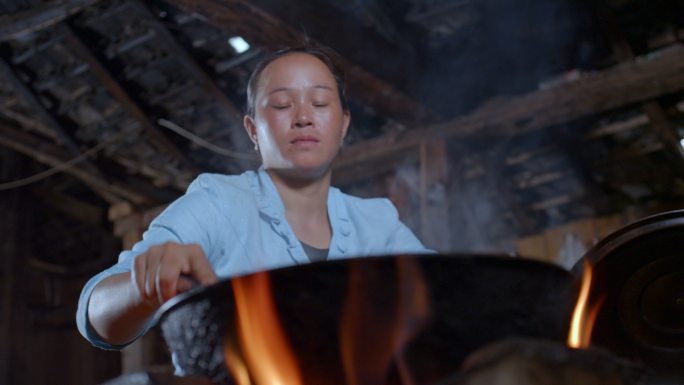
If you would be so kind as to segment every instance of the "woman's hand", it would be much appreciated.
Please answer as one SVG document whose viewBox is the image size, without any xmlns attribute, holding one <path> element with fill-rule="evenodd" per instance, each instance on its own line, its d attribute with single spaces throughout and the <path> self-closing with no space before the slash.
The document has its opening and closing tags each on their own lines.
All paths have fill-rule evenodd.
<svg viewBox="0 0 684 385">
<path fill-rule="evenodd" d="M 143 301 L 156 307 L 160 305 L 177 294 L 191 288 L 194 282 L 198 282 L 203 285 L 214 284 L 218 279 L 201 247 L 196 244 L 181 244 L 173 242 L 167 242 L 163 244 L 150 247 L 146 252 L 135 257 L 131 278 Z"/>
</svg>

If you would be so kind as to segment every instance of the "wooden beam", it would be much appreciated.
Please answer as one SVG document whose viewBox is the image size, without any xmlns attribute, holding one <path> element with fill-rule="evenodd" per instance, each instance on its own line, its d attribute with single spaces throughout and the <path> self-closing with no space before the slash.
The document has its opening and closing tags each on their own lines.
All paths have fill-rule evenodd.
<svg viewBox="0 0 684 385">
<path fill-rule="evenodd" d="M 3 15 L 0 19 L 0 42 L 17 39 L 35 31 L 47 28 L 92 5 L 100 0 L 74 0 L 66 1 L 62 0 L 60 1 L 53 1 L 44 3 L 31 9 L 17 14 L 9 15 Z"/>
<path fill-rule="evenodd" d="M 10 108 L 6 107 L 0 106 L 0 115 L 3 115 L 7 118 L 16 122 L 23 127 L 28 130 L 32 130 L 41 134 L 56 141 L 60 141 L 59 140 L 57 133 L 52 130 L 44 124 L 38 122 L 35 118 L 29 117 Z"/>
<path fill-rule="evenodd" d="M 59 147 L 16 129 L 0 123 L 0 145 L 1 145 L 28 156 L 39 162 L 52 167 L 59 167 L 70 160 L 69 156 Z M 92 188 L 97 192 L 101 190 L 137 204 L 151 204 L 156 202 L 154 200 L 137 192 L 133 188 L 115 183 L 110 183 L 100 176 L 85 168 L 81 165 L 77 165 L 66 169 L 63 171 L 82 181 Z"/>
<path fill-rule="evenodd" d="M 44 127 L 39 130 L 42 132 L 48 131 L 53 133 L 49 137 L 55 138 L 57 142 L 64 146 L 72 156 L 76 156 L 80 154 L 80 150 L 76 144 L 66 131 L 53 115 L 45 108 L 38 98 L 29 87 L 20 80 L 10 65 L 0 58 L 0 76 L 4 77 L 13 88 L 16 93 L 33 112 L 41 124 L 34 124 L 33 129 L 37 126 Z M 85 168 L 92 174 L 104 180 L 104 177 L 99 169 L 89 160 L 85 160 L 81 166 Z M 97 191 L 100 196 L 111 203 L 119 199 L 105 191 Z"/>
<path fill-rule="evenodd" d="M 160 150 L 165 152 L 170 155 L 189 171 L 195 174 L 199 172 L 192 163 L 178 147 L 153 123 L 149 119 L 145 113 L 134 101 L 103 65 L 87 47 L 70 27 L 63 23 L 58 26 L 57 31 L 63 38 L 63 40 L 79 59 L 86 63 L 95 76 L 99 79 L 113 97 L 123 106 L 126 111 L 144 127 L 152 142 L 158 146 Z"/>
<path fill-rule="evenodd" d="M 156 36 L 162 40 L 164 45 L 175 59 L 179 61 L 202 86 L 204 89 L 209 91 L 213 97 L 226 111 L 237 128 L 242 128 L 243 117 L 242 113 L 214 81 L 186 50 L 176 40 L 171 33 L 156 17 L 146 6 L 138 1 L 131 0 L 126 3 L 126 6 L 130 7 L 137 13 L 144 17 L 142 23 L 148 26 L 155 32 Z"/>
<path fill-rule="evenodd" d="M 649 122 L 652 129 L 664 144 L 668 152 L 681 162 L 679 162 L 681 168 L 684 157 L 684 148 L 680 145 L 680 141 L 675 129 L 670 122 L 664 109 L 657 101 L 651 100 L 642 104 L 642 108 L 648 117 Z M 633 61 L 635 57 L 634 52 L 617 19 L 611 11 L 600 3 L 598 3 L 593 6 L 603 22 L 603 26 L 612 44 L 613 52 L 618 61 L 623 63 Z"/>
<path fill-rule="evenodd" d="M 650 100 L 660 96 L 684 90 L 684 46 L 679 44 L 603 71 L 587 74 L 577 80 L 565 83 L 554 88 L 540 90 L 507 100 L 496 100 L 482 106 L 469 115 L 455 119 L 449 122 L 428 127 L 409 130 L 402 133 L 392 133 L 348 147 L 336 161 L 334 167 L 340 169 L 364 162 L 385 158 L 394 153 L 417 147 L 424 137 L 444 138 L 462 138 L 478 136 L 512 136 L 568 122 L 591 115 Z"/>
<path fill-rule="evenodd" d="M 218 28 L 241 36 L 251 43 L 270 49 L 276 49 L 288 46 L 298 46 L 314 40 L 275 16 L 245 0 L 226 0 L 222 1 L 206 0 L 166 0 L 166 2 L 188 13 L 198 14 L 209 23 Z M 439 115 L 425 106 L 402 93 L 389 84 L 373 75 L 362 68 L 342 59 L 342 63 L 347 70 L 349 95 L 372 108 L 381 115 L 387 116 L 407 125 L 433 123 L 440 120 Z"/>
<path fill-rule="evenodd" d="M 420 194 L 421 238 L 427 247 L 444 252 L 451 248 L 450 240 L 449 195 L 447 191 L 448 183 L 448 163 L 446 144 L 444 140 L 433 140 L 427 139 L 419 146 L 420 162 L 420 178 L 419 182 Z"/>
<path fill-rule="evenodd" d="M 0 76 L 4 77 L 19 97 L 23 100 L 26 105 L 30 107 L 37 117 L 54 135 L 49 135 L 55 138 L 58 142 L 69 150 L 73 154 L 78 154 L 80 151 L 78 147 L 62 126 L 56 119 L 42 104 L 39 99 L 29 87 L 29 86 L 22 82 L 19 77 L 14 71 L 10 65 L 0 58 Z"/>
</svg>

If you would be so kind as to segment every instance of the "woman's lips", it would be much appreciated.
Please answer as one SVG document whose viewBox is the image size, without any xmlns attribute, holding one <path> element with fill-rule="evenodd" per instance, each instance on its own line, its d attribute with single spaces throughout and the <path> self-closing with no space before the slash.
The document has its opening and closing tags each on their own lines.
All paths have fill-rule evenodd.
<svg viewBox="0 0 684 385">
<path fill-rule="evenodd" d="M 316 137 L 312 136 L 299 136 L 295 138 L 289 143 L 294 144 L 303 144 L 318 143 L 319 141 Z"/>
</svg>

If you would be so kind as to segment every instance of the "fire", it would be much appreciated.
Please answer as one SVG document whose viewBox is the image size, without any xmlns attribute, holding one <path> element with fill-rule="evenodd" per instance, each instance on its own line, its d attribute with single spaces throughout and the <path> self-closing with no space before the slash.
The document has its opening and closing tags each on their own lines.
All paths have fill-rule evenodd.
<svg viewBox="0 0 684 385">
<path fill-rule="evenodd" d="M 342 313 L 339 335 L 342 361 L 348 385 L 384 385 L 389 369 L 394 365 L 404 385 L 414 385 L 411 373 L 403 356 L 404 346 L 421 330 L 428 318 L 430 310 L 427 285 L 416 261 L 410 258 L 398 257 L 392 275 L 388 277 L 381 264 L 358 263 L 350 262 L 347 292 Z M 302 377 L 296 357 L 281 326 L 273 297 L 268 273 L 263 272 L 252 275 L 236 278 L 231 281 L 236 306 L 237 342 L 228 336 L 224 342 L 224 357 L 226 365 L 237 385 L 303 385 Z M 396 291 L 373 290 L 379 282 L 386 282 L 390 285 L 396 284 Z"/>
<path fill-rule="evenodd" d="M 224 357 L 226 365 L 233 377 L 233 378 L 237 385 L 251 385 L 249 371 L 246 364 L 240 355 L 238 350 L 232 344 L 230 340 L 226 339 L 224 343 Z"/>
<path fill-rule="evenodd" d="M 403 383 L 409 385 L 414 383 L 407 365 L 402 355 L 403 347 L 423 326 L 429 315 L 429 306 L 427 285 L 415 260 L 408 258 L 397 258 L 396 263 L 396 274 L 397 290 L 395 298 L 386 298 L 372 290 L 377 283 L 388 280 L 381 269 L 375 269 L 368 265 L 351 264 L 350 269 L 347 295 L 341 322 L 340 339 L 342 357 L 347 383 L 351 385 L 380 385 L 385 383 L 387 373 L 392 363 L 394 363 Z"/>
<path fill-rule="evenodd" d="M 568 346 L 573 348 L 584 349 L 588 348 L 590 344 L 593 327 L 604 299 L 606 298 L 602 297 L 592 303 L 590 299 L 591 288 L 593 276 L 593 269 L 590 263 L 585 259 L 579 296 L 573 312 L 570 329 L 567 341 Z"/>
<path fill-rule="evenodd" d="M 268 273 L 262 272 L 247 276 L 236 278 L 231 281 L 236 302 L 239 346 L 242 356 L 236 352 L 234 347 L 227 343 L 224 348 L 224 355 L 226 364 L 238 385 L 250 385 L 250 379 L 256 385 L 302 385 L 301 374 L 296 359 L 278 319 L 277 310 L 271 292 L 271 287 Z"/>
</svg>

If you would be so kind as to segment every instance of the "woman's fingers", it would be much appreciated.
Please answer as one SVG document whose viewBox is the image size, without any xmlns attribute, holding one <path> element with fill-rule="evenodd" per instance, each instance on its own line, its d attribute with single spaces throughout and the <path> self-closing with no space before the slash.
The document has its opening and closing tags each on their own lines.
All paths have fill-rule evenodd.
<svg viewBox="0 0 684 385">
<path fill-rule="evenodd" d="M 146 269 L 144 297 L 147 301 L 157 299 L 156 280 L 158 271 L 164 252 L 163 247 L 157 246 L 152 246 L 145 254 Z"/>
<path fill-rule="evenodd" d="M 217 282 L 218 279 L 203 251 L 199 245 L 190 245 L 192 252 L 192 258 L 190 258 L 190 270 L 189 274 L 199 282 L 204 285 L 209 285 Z"/>
<path fill-rule="evenodd" d="M 192 279 L 204 285 L 208 285 L 218 281 L 214 272 L 201 247 L 195 244 L 187 245 L 168 242 L 164 244 L 150 247 L 148 251 L 136 257 L 133 266 L 133 279 L 144 301 L 153 301 L 158 304 L 162 304 L 180 292 L 185 291 L 192 287 Z M 189 278 L 182 278 L 185 274 Z"/>
<path fill-rule="evenodd" d="M 188 245 L 171 242 L 150 247 L 146 252 L 141 254 L 136 257 L 133 264 L 132 275 L 133 282 L 137 288 L 143 301 L 161 304 L 174 296 L 179 292 L 185 291 L 192 287 L 192 280 L 181 278 L 184 274 L 204 285 L 214 284 L 218 280 L 212 268 L 201 247 L 195 244 Z"/>
<path fill-rule="evenodd" d="M 177 283 L 181 273 L 187 263 L 188 254 L 184 246 L 174 243 L 167 243 L 163 245 L 164 251 L 162 262 L 159 267 L 155 279 L 155 283 L 157 290 L 158 300 L 160 304 L 176 295 L 177 291 Z"/>
</svg>

